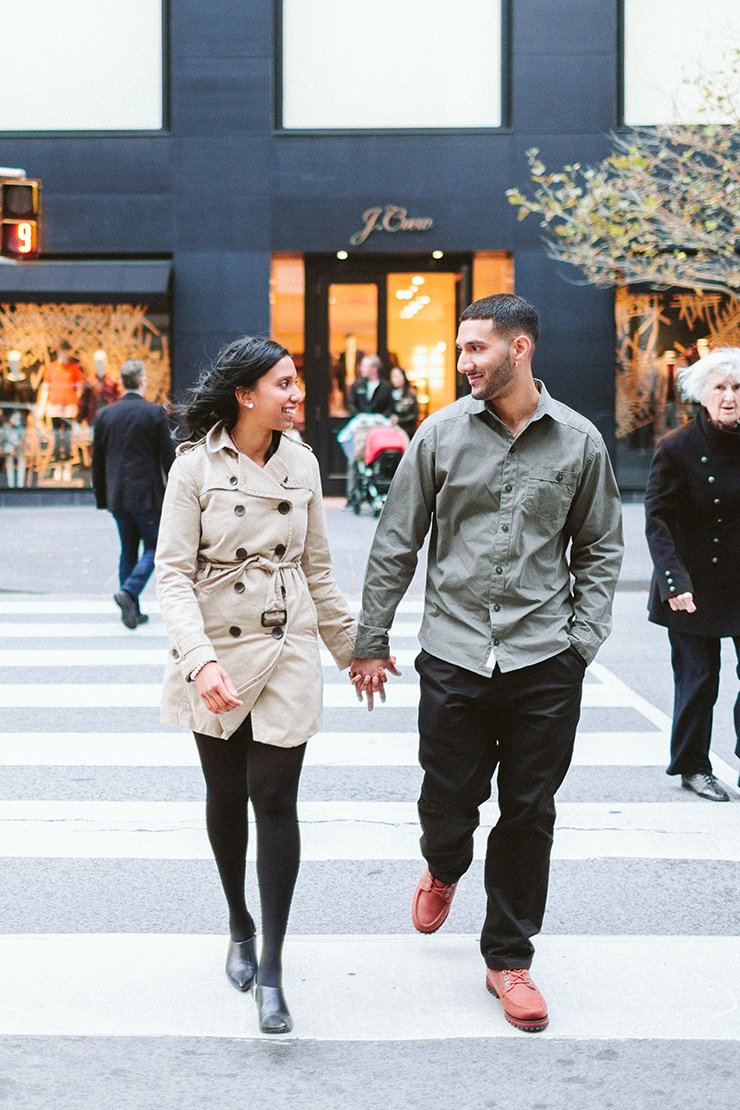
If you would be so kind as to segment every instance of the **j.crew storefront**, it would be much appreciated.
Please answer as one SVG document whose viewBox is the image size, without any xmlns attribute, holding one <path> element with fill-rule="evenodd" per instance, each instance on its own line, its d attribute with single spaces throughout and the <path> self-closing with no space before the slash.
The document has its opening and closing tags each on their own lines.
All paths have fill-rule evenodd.
<svg viewBox="0 0 740 1110">
<path fill-rule="evenodd" d="M 619 0 L 586 0 L 567 12 L 538 0 L 465 0 L 425 5 L 422 19 L 411 0 L 315 0 L 143 0 L 135 5 L 100 5 L 95 22 L 86 17 L 87 0 L 67 0 L 49 33 L 52 4 L 39 19 L 34 83 L 17 81 L 10 61 L 0 74 L 0 166 L 19 167 L 42 182 L 47 230 L 40 261 L 0 264 L 0 364 L 3 440 L 0 494 L 86 492 L 95 410 L 114 399 L 118 370 L 125 357 L 143 357 L 150 368 L 151 400 L 182 394 L 222 346 L 240 334 L 273 332 L 294 354 L 306 384 L 302 432 L 317 452 L 327 491 L 340 491 L 344 465 L 335 434 L 347 418 L 347 393 L 362 354 L 378 352 L 386 372 L 395 363 L 406 370 L 419 396 L 422 417 L 454 399 L 464 386 L 455 371 L 454 343 L 458 311 L 474 297 L 514 289 L 537 305 L 543 326 L 534 366 L 553 394 L 593 419 L 613 446 L 615 415 L 615 322 L 613 293 L 576 285 L 548 259 L 536 221 L 518 222 L 505 190 L 526 185 L 528 148 L 537 142 L 552 165 L 597 160 L 609 152 L 608 134 L 618 123 Z M 165 267 L 150 283 L 146 267 Z"/>
</svg>

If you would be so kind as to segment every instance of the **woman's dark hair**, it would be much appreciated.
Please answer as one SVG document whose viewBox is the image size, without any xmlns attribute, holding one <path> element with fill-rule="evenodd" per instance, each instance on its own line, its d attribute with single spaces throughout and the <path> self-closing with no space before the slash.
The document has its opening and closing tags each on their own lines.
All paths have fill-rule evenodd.
<svg viewBox="0 0 740 1110">
<path fill-rule="evenodd" d="M 390 372 L 397 371 L 402 375 L 404 383 L 402 389 L 402 393 L 404 396 L 408 393 L 411 386 L 407 375 L 405 371 L 402 367 L 398 366 L 392 367 Z"/>
<path fill-rule="evenodd" d="M 250 389 L 281 359 L 289 354 L 287 349 L 270 338 L 245 336 L 223 348 L 210 368 L 202 373 L 196 385 L 190 389 L 181 403 L 172 407 L 172 414 L 187 428 L 186 440 L 195 441 L 202 439 L 217 423 L 223 423 L 230 432 L 237 422 L 239 407 L 235 394 L 237 388 Z"/>
</svg>

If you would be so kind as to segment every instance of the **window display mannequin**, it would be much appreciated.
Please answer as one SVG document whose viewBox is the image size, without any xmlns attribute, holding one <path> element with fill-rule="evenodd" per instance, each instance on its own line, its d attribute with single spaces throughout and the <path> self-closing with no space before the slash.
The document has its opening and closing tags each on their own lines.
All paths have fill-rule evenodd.
<svg viewBox="0 0 740 1110">
<path fill-rule="evenodd" d="M 20 488 L 24 486 L 26 469 L 25 454 L 25 430 L 23 416 L 19 411 L 15 411 L 0 426 L 0 444 L 4 459 L 7 484 L 9 488 Z"/>
</svg>

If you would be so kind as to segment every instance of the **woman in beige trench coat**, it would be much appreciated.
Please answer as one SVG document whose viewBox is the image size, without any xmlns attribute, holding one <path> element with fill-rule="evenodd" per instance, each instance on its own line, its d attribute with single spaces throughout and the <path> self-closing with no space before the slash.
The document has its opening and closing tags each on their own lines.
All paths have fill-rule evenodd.
<svg viewBox="0 0 740 1110">
<path fill-rule="evenodd" d="M 281 953 L 300 858 L 296 800 L 306 741 L 321 728 L 322 678 L 319 635 L 341 669 L 349 666 L 357 627 L 332 576 L 318 465 L 310 449 L 281 434 L 291 428 L 301 396 L 293 363 L 285 349 L 273 341 L 246 337 L 226 347 L 177 412 L 189 433 L 169 473 L 156 556 L 158 595 L 171 646 L 163 685 L 162 720 L 193 729 L 206 783 L 206 824 L 228 905 L 230 932 L 226 971 L 231 984 L 246 992 L 254 982 L 261 1030 L 270 1033 L 289 1032 L 293 1023 L 282 991 Z M 256 955 L 254 922 L 247 908 L 244 891 L 248 800 L 252 802 L 257 828 L 257 865 L 263 936 L 259 964 Z"/>
</svg>

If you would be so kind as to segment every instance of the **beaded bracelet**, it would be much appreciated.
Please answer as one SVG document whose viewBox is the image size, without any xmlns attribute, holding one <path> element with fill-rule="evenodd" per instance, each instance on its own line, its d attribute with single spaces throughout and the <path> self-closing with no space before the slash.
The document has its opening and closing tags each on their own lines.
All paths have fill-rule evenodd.
<svg viewBox="0 0 740 1110">
<path fill-rule="evenodd" d="M 210 663 L 217 660 L 207 660 L 199 665 L 191 671 L 188 677 L 188 681 L 193 681 L 201 670 Z"/>
</svg>

